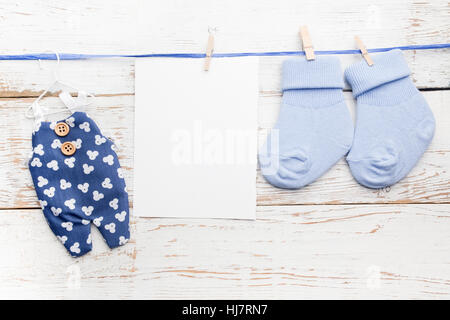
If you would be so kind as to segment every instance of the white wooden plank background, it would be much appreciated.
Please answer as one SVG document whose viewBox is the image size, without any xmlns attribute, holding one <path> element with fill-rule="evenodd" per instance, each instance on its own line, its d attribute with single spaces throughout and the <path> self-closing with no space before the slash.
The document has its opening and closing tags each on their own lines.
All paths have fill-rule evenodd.
<svg viewBox="0 0 450 320">
<path fill-rule="evenodd" d="M 430 147 L 415 169 L 400 183 L 384 190 L 370 190 L 357 185 L 343 160 L 315 183 L 299 191 L 286 191 L 273 188 L 258 174 L 257 183 L 258 204 L 257 221 L 132 218 L 132 240 L 126 247 L 110 251 L 94 228 L 94 251 L 77 260 L 71 258 L 49 230 L 39 209 L 28 171 L 22 163 L 30 148 L 30 124 L 23 118 L 23 111 L 50 81 L 54 62 L 43 61 L 41 69 L 36 61 L 0 61 L 0 259 L 0 298 L 341 298 L 450 298 L 450 233 L 450 113 L 448 106 L 450 95 L 450 50 L 405 51 L 415 84 L 422 90 L 437 119 L 436 135 Z M 159 0 L 149 1 L 8 1 L 0 0 L 0 54 L 43 52 L 50 50 L 78 53 L 98 53 L 203 52 L 206 44 L 208 26 L 217 27 L 216 52 L 299 50 L 298 27 L 307 23 L 317 50 L 354 48 L 353 35 L 358 33 L 369 47 L 450 42 L 450 8 L 447 1 L 296 1 L 292 0 L 216 1 Z M 98 95 L 89 112 L 120 145 L 120 157 L 132 195 L 133 162 L 134 62 L 131 58 L 61 62 L 60 71 L 62 78 Z M 281 57 L 260 58 L 259 79 L 259 125 L 260 143 L 276 119 L 280 101 L 280 75 Z M 361 59 L 356 56 L 340 56 L 343 67 Z M 60 105 L 57 98 L 47 98 L 44 103 L 56 108 Z M 354 113 L 354 103 L 350 92 L 346 92 L 347 105 Z"/>
</svg>

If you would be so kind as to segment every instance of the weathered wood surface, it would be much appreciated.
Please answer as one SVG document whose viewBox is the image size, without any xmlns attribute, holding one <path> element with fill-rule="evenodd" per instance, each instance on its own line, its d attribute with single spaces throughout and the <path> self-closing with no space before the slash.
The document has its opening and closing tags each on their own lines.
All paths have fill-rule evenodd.
<svg viewBox="0 0 450 320">
<path fill-rule="evenodd" d="M 0 253 L 0 298 L 392 298 L 450 298 L 449 234 L 450 218 L 450 112 L 448 106 L 450 95 L 450 50 L 404 51 L 415 85 L 421 88 L 437 119 L 436 137 L 416 168 L 403 180 L 389 189 L 371 190 L 357 185 L 343 159 L 318 181 L 299 191 L 286 191 L 270 187 L 259 174 L 257 180 L 258 207 L 256 221 L 132 218 L 132 241 L 126 246 L 112 251 L 107 248 L 98 232 L 93 227 L 93 251 L 82 259 L 72 259 L 50 231 L 40 211 L 24 160 L 30 149 L 30 122 L 22 116 L 29 103 L 51 82 L 54 61 L 0 61 Z M 217 28 L 215 52 L 275 51 L 300 50 L 299 25 L 308 24 L 316 50 L 355 48 L 353 37 L 357 33 L 369 48 L 415 44 L 444 43 L 450 40 L 450 7 L 445 0 L 365 1 L 306 1 L 286 0 L 230 1 L 202 0 L 198 1 L 134 0 L 33 2 L 0 0 L 1 54 L 46 52 L 98 53 L 205 52 L 208 26 Z M 133 173 L 134 59 L 98 59 L 83 61 L 62 61 L 59 72 L 61 78 L 97 95 L 89 111 L 107 135 L 112 136 L 120 146 L 119 154 L 131 196 Z M 259 138 L 261 143 L 277 117 L 280 101 L 280 76 L 282 57 L 260 58 L 259 79 Z M 344 55 L 340 57 L 343 68 L 362 58 L 357 55 Z M 53 107 L 60 105 L 57 98 L 46 98 L 42 104 Z M 345 92 L 349 108 L 354 114 L 354 103 L 350 92 Z"/>
<path fill-rule="evenodd" d="M 134 59 L 97 59 L 82 61 L 61 61 L 59 72 L 61 78 L 68 80 L 82 89 L 98 95 L 115 96 L 125 94 L 134 94 Z M 0 61 L 1 72 L 0 83 L 0 97 L 34 97 L 39 95 L 48 85 L 53 80 L 51 71 L 56 65 L 55 61 L 42 61 L 40 65 L 37 61 Z M 410 67 L 412 74 L 412 78 L 417 87 L 424 89 L 448 88 L 450 81 L 447 70 L 450 65 L 450 48 L 441 50 L 417 51 L 404 51 L 404 55 Z M 274 94 L 280 92 L 280 83 L 281 63 L 287 57 L 260 57 L 259 85 L 261 94 Z M 352 56 L 342 55 L 340 58 L 343 70 L 352 63 L 359 61 L 361 57 L 357 55 Z M 60 88 L 56 88 L 53 92 L 60 90 Z M 439 54 L 439 59 L 434 58 Z M 347 84 L 346 90 L 350 90 Z"/>
<path fill-rule="evenodd" d="M 120 0 L 100 1 L 60 1 L 46 4 L 21 0 L 13 2 L 1 0 L 0 25 L 2 29 L 0 54 L 47 52 L 63 52 L 108 54 L 205 52 L 208 26 L 216 28 L 215 52 L 232 52 L 295 51 L 301 48 L 298 32 L 300 24 L 307 24 L 316 50 L 345 49 L 356 48 L 353 37 L 357 32 L 369 48 L 416 44 L 445 43 L 450 40 L 450 25 L 448 0 L 421 1 L 350 1 L 307 1 L 285 0 L 275 3 L 271 0 L 245 1 L 198 1 L 148 1 L 132 0 L 125 2 Z M 66 61 L 61 64 L 61 75 L 95 93 L 106 94 L 134 93 L 134 64 L 132 59 L 105 59 L 88 61 Z M 0 96 L 34 96 L 48 84 L 51 72 L 44 72 L 54 64 L 43 62 L 43 71 L 35 61 L 0 61 L 1 70 L 0 85 Z M 421 88 L 439 88 L 448 87 L 450 82 L 447 71 L 450 64 L 450 50 L 405 51 L 415 82 Z M 279 73 L 281 57 L 261 59 L 260 86 L 262 91 L 273 91 L 279 88 Z M 342 56 L 343 67 L 361 58 L 357 56 Z"/>
<path fill-rule="evenodd" d="M 266 183 L 260 174 L 258 176 L 257 185 L 258 205 L 265 205 L 377 203 L 450 203 L 450 173 L 449 169 L 450 157 L 450 112 L 447 103 L 450 97 L 450 90 L 423 92 L 438 120 L 435 137 L 430 147 L 413 171 L 403 180 L 390 188 L 382 190 L 371 190 L 357 184 L 352 177 L 345 160 L 342 160 L 325 175 L 309 186 L 297 191 L 277 189 Z M 3 133 L 0 137 L 0 158 L 4 162 L 0 168 L 0 208 L 39 208 L 28 170 L 24 161 L 31 147 L 30 127 L 33 121 L 23 119 L 23 113 L 33 99 L 25 98 L 23 99 L 0 99 L 0 119 Z M 120 150 L 119 154 L 122 166 L 126 169 L 126 179 L 132 196 L 133 137 L 134 97 L 129 95 L 108 97 L 97 97 L 88 110 L 90 115 L 99 122 L 100 127 L 118 143 Z M 261 95 L 259 106 L 259 124 L 260 130 L 259 141 L 263 142 L 268 129 L 272 127 L 277 117 L 280 104 L 280 95 L 265 95 Z M 58 98 L 46 98 L 42 104 L 51 108 L 60 108 L 61 104 Z M 350 110 L 354 111 L 354 102 L 350 93 L 345 93 Z M 17 125 L 20 121 L 23 125 Z"/>
<path fill-rule="evenodd" d="M 93 229 L 93 253 L 76 260 L 69 256 L 59 242 L 50 232 L 39 210 L 6 210 L 0 216 L 2 258 L 0 266 L 0 297 L 5 298 L 148 298 L 307 298 L 449 298 L 450 280 L 448 254 L 450 247 L 448 227 L 450 216 L 450 205 L 346 205 L 342 206 L 282 206 L 258 207 L 257 221 L 134 218 L 132 222 L 133 241 L 125 246 L 110 252 L 97 230 Z"/>
<path fill-rule="evenodd" d="M 2 44 L 1 52 L 35 52 L 45 50 L 58 50 L 62 52 L 89 53 L 205 52 L 208 27 L 217 28 L 215 47 L 216 52 L 279 51 L 297 50 L 301 46 L 298 34 L 300 25 L 307 24 L 316 50 L 355 48 L 353 36 L 358 33 L 369 47 L 387 47 L 409 44 L 442 43 L 449 40 L 450 27 L 448 0 L 406 0 L 402 1 L 380 0 L 375 2 L 366 0 L 360 1 L 346 0 L 338 2 L 326 0 L 319 3 L 313 0 L 299 2 L 295 0 L 282 0 L 275 3 L 271 0 L 238 1 L 200 0 L 194 3 L 188 0 L 176 1 L 159 0 L 147 1 L 136 0 L 82 1 L 73 2 L 68 0 L 44 3 L 21 0 L 1 2 L 0 22 L 3 30 L 0 36 Z"/>
</svg>

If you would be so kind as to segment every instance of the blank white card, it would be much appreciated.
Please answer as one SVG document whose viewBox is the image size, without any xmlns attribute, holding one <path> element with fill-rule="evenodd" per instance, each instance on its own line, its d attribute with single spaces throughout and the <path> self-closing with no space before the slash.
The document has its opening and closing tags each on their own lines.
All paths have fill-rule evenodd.
<svg viewBox="0 0 450 320">
<path fill-rule="evenodd" d="M 208 73 L 203 70 L 204 59 L 179 59 L 161 58 L 137 59 L 135 66 L 135 138 L 134 179 L 134 214 L 138 216 L 157 217 L 179 217 L 255 219 L 256 203 L 256 163 L 257 135 L 258 59 L 254 57 L 212 59 Z"/>
</svg>

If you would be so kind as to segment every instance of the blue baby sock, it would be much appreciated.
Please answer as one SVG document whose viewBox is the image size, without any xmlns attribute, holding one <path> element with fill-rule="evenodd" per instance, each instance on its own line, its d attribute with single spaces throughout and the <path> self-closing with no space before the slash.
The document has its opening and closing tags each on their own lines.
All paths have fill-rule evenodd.
<svg viewBox="0 0 450 320">
<path fill-rule="evenodd" d="M 432 139 L 435 127 L 434 117 L 422 94 L 418 91 L 409 77 L 410 72 L 400 50 L 394 50 L 373 56 L 374 64 L 371 68 L 363 61 L 349 67 L 345 72 L 346 79 L 352 87 L 353 93 L 357 100 L 357 114 L 355 134 L 352 148 L 347 158 L 353 176 L 361 184 L 370 188 L 379 188 L 389 186 L 397 182 L 407 175 L 425 151 Z"/>
<path fill-rule="evenodd" d="M 302 57 L 287 60 L 283 62 L 282 79 L 282 86 L 283 94 L 281 108 L 277 122 L 268 137 L 266 144 L 259 151 L 259 161 L 262 174 L 269 183 L 277 187 L 291 189 L 300 188 L 314 181 L 323 174 L 343 156 L 347 153 L 352 143 L 353 133 L 353 125 L 350 114 L 345 103 L 342 90 L 343 86 L 343 77 L 338 58 L 321 56 L 312 61 L 308 61 Z"/>
</svg>

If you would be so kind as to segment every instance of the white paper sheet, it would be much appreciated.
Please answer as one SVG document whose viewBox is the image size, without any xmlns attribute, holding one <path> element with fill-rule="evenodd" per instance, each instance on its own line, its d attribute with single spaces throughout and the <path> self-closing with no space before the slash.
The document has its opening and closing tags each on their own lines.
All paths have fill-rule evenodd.
<svg viewBox="0 0 450 320">
<path fill-rule="evenodd" d="M 203 71 L 203 59 L 137 59 L 135 66 L 135 113 L 134 214 L 138 216 L 255 219 L 256 203 L 256 161 L 257 137 L 258 59 L 254 57 L 222 58 L 213 59 L 208 72 Z"/>
</svg>

